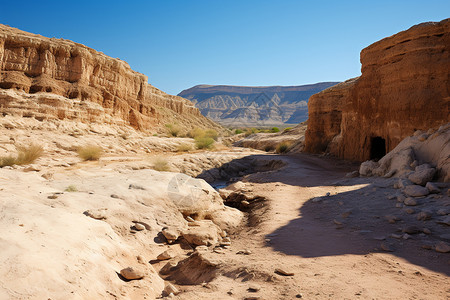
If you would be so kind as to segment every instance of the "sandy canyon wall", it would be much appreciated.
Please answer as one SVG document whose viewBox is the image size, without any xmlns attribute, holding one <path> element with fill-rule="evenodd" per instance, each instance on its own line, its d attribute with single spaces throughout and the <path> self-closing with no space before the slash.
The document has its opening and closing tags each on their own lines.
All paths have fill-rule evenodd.
<svg viewBox="0 0 450 300">
<path fill-rule="evenodd" d="M 309 101 L 309 121 L 306 136 L 306 151 L 316 153 L 326 151 L 340 158 L 361 161 L 373 158 L 379 158 L 397 146 L 401 140 L 419 130 L 435 129 L 449 121 L 450 87 L 450 18 L 437 23 L 432 22 L 416 25 L 407 30 L 381 40 L 362 50 L 361 55 L 362 72 L 361 76 L 325 90 L 312 96 Z"/>
<path fill-rule="evenodd" d="M 133 71 L 127 63 L 119 59 L 112 58 L 85 46 L 68 40 L 42 37 L 0 24 L 0 113 L 18 115 L 40 119 L 71 119 L 87 122 L 126 124 L 140 130 L 147 130 L 166 122 L 174 120 L 188 127 L 195 126 L 217 127 L 217 125 L 202 116 L 190 101 L 180 97 L 168 95 L 147 83 L 148 79 L 145 75 Z"/>
</svg>

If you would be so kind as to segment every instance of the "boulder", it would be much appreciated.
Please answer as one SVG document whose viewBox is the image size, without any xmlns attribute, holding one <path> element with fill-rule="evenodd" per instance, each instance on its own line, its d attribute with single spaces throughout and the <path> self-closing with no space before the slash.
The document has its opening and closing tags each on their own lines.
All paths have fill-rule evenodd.
<svg viewBox="0 0 450 300">
<path fill-rule="evenodd" d="M 427 164 L 423 164 L 425 165 L 418 166 L 416 167 L 415 172 L 414 172 L 408 176 L 408 179 L 412 182 L 419 185 L 425 186 L 426 183 L 432 180 L 436 172 L 436 168 L 432 168 Z"/>
<path fill-rule="evenodd" d="M 410 186 L 406 186 L 404 190 L 403 190 L 406 195 L 413 197 L 418 197 L 425 196 L 429 194 L 429 190 L 427 188 L 417 185 L 408 185 Z"/>
</svg>

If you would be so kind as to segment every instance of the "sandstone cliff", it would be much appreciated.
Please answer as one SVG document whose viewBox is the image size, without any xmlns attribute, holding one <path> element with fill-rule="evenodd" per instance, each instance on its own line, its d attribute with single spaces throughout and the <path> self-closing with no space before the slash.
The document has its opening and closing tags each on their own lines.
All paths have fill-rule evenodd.
<svg viewBox="0 0 450 300">
<path fill-rule="evenodd" d="M 183 91 L 178 95 L 193 101 L 203 114 L 213 120 L 226 125 L 241 125 L 253 126 L 295 124 L 305 121 L 308 117 L 307 101 L 310 96 L 338 83 L 336 82 L 323 82 L 314 84 L 298 86 L 272 86 L 260 87 L 238 86 L 212 85 L 199 85 Z"/>
<path fill-rule="evenodd" d="M 126 62 L 112 58 L 85 46 L 68 40 L 42 37 L 0 24 L 0 112 L 4 115 L 21 115 L 25 117 L 34 117 L 40 120 L 49 119 L 69 119 L 84 122 L 93 122 L 130 125 L 136 129 L 143 130 L 153 129 L 164 123 L 176 122 L 187 127 L 217 127 L 217 125 L 202 116 L 197 108 L 189 101 L 180 97 L 168 95 L 147 83 L 148 78 L 144 75 L 133 71 Z"/>
<path fill-rule="evenodd" d="M 340 158 L 362 161 L 373 158 L 379 158 L 397 146 L 401 140 L 419 130 L 435 129 L 449 121 L 450 85 L 450 18 L 437 23 L 424 23 L 377 42 L 362 50 L 361 55 L 362 73 L 360 77 L 323 91 L 311 97 L 308 106 L 310 115 L 307 133 L 305 151 L 317 153 L 326 151 Z"/>
</svg>

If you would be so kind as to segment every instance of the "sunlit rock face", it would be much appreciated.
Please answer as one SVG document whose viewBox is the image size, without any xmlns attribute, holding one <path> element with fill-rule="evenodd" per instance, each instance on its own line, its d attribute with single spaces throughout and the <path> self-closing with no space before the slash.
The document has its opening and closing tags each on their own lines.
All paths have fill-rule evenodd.
<svg viewBox="0 0 450 300">
<path fill-rule="evenodd" d="M 309 121 L 306 136 L 306 151 L 316 153 L 326 151 L 340 158 L 362 161 L 367 159 L 378 158 L 395 148 L 401 140 L 419 130 L 435 129 L 449 121 L 450 86 L 450 18 L 437 23 L 432 22 L 416 25 L 407 30 L 381 40 L 362 50 L 361 55 L 362 73 L 360 77 L 323 91 L 311 97 L 308 104 L 309 112 Z"/>
<path fill-rule="evenodd" d="M 19 115 L 41 119 L 70 119 L 84 122 L 121 123 L 142 130 L 151 129 L 172 118 L 189 127 L 196 125 L 210 127 L 215 125 L 201 115 L 198 109 L 189 101 L 180 97 L 169 95 L 147 83 L 147 76 L 133 71 L 127 63 L 119 59 L 112 58 L 98 51 L 68 40 L 42 37 L 0 24 L 0 113 Z"/>
</svg>

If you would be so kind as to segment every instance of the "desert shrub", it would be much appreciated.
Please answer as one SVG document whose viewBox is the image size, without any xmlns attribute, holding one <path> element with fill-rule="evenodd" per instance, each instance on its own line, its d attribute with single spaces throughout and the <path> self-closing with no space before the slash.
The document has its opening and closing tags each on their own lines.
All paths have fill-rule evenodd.
<svg viewBox="0 0 450 300">
<path fill-rule="evenodd" d="M 176 137 L 180 134 L 181 130 L 181 127 L 179 125 L 173 124 L 168 124 L 164 125 L 168 128 L 168 131 L 171 136 Z"/>
<path fill-rule="evenodd" d="M 159 135 L 155 133 L 154 135 L 153 133 L 153 136 L 157 136 Z"/>
<path fill-rule="evenodd" d="M 214 143 L 214 139 L 210 137 L 200 137 L 195 139 L 195 144 L 198 150 L 199 149 L 208 149 L 212 148 L 212 147 Z"/>
<path fill-rule="evenodd" d="M 264 151 L 269 152 L 275 150 L 274 146 L 270 145 L 266 145 L 264 148 Z"/>
<path fill-rule="evenodd" d="M 276 153 L 284 153 L 288 152 L 288 150 L 290 146 L 290 144 L 285 142 L 281 142 L 283 143 L 278 144 L 276 148 Z"/>
<path fill-rule="evenodd" d="M 103 149 L 99 146 L 93 145 L 86 145 L 88 146 L 80 147 L 77 152 L 81 159 L 82 159 L 86 161 L 92 160 L 91 161 L 95 160 L 99 160 L 99 159 L 103 153 Z"/>
<path fill-rule="evenodd" d="M 278 127 L 273 127 L 271 130 L 272 133 L 276 133 L 280 131 Z"/>
<path fill-rule="evenodd" d="M 192 150 L 192 145 L 187 143 L 183 143 L 179 145 L 178 146 L 177 151 L 180 152 L 187 152 L 191 150 Z"/>
<path fill-rule="evenodd" d="M 236 129 L 235 132 L 235 134 L 240 134 L 244 132 L 240 129 Z"/>
<path fill-rule="evenodd" d="M 17 165 L 31 164 L 32 163 L 37 159 L 42 156 L 43 152 L 44 152 L 42 147 L 38 145 L 32 144 L 28 146 L 19 147 L 17 156 L 13 156 L 11 155 L 3 157 L 0 157 L 0 167 L 8 166 Z"/>
<path fill-rule="evenodd" d="M 285 128 L 284 128 L 283 132 L 286 132 L 291 130 L 293 128 L 291 127 L 287 127 Z"/>
<path fill-rule="evenodd" d="M 215 140 L 216 142 L 218 138 L 218 132 L 216 130 L 212 129 L 207 129 L 204 134 L 204 137 L 209 138 L 211 138 Z"/>
<path fill-rule="evenodd" d="M 157 158 L 153 163 L 153 169 L 157 171 L 167 171 L 169 170 L 169 166 L 167 160 L 166 160 L 162 158 Z"/>
<path fill-rule="evenodd" d="M 26 147 L 20 147 L 18 150 L 18 155 L 16 160 L 16 164 L 20 165 L 33 163 L 35 160 L 42 156 L 43 152 L 44 152 L 42 147 L 38 145 L 32 144 L 30 146 Z"/>
<path fill-rule="evenodd" d="M 195 128 L 194 128 L 188 132 L 188 137 L 192 138 L 196 139 L 194 138 L 199 138 L 204 136 L 205 135 L 205 131 L 202 129 L 198 127 L 197 127 Z"/>
<path fill-rule="evenodd" d="M 77 192 L 78 190 L 76 186 L 74 185 L 70 185 L 64 190 L 67 192 Z"/>
<path fill-rule="evenodd" d="M 0 157 L 0 167 L 11 166 L 15 164 L 16 164 L 16 157 L 15 157 L 11 155 L 10 156 Z"/>
</svg>

